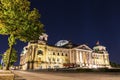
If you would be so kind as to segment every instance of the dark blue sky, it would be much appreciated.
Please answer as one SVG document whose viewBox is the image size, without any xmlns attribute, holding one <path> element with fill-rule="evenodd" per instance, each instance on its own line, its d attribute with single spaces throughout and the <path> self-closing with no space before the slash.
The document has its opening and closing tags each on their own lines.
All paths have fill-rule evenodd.
<svg viewBox="0 0 120 80">
<path fill-rule="evenodd" d="M 58 41 L 62 39 L 70 40 L 75 43 L 78 44 L 87 44 L 92 48 L 99 39 L 100 43 L 100 44 L 106 46 L 108 51 L 110 55 L 110 60 L 114 62 L 120 63 L 120 58 L 119 60 L 120 54 L 120 1 L 118 2 L 115 0 L 30 0 L 31 2 L 31 8 L 35 8 L 39 9 L 40 15 L 41 13 L 41 17 L 40 21 L 45 25 L 45 28 L 46 32 L 49 36 L 48 40 L 49 44 L 54 44 Z M 7 48 L 7 37 L 0 36 L 0 44 L 1 44 L 0 48 L 0 52 L 3 53 Z M 20 52 L 25 44 L 19 41 L 15 47 L 19 52 Z"/>
</svg>

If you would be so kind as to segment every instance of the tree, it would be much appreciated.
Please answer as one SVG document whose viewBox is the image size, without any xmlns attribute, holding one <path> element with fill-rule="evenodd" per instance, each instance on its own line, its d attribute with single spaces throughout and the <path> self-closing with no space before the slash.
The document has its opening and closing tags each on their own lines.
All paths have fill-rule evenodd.
<svg viewBox="0 0 120 80">
<path fill-rule="evenodd" d="M 120 68 L 120 64 L 113 62 L 110 61 L 110 63 L 111 67 Z"/>
<path fill-rule="evenodd" d="M 12 53 L 10 61 L 10 66 L 14 64 L 17 60 L 17 51 L 13 48 L 11 53 Z M 3 55 L 2 60 L 3 58 L 4 65 L 7 65 L 8 60 L 7 62 L 7 60 L 9 56 L 9 53 L 10 49 L 6 50 L 6 51 Z"/>
<path fill-rule="evenodd" d="M 37 9 L 33 8 L 35 9 L 30 9 L 30 1 L 26 0 L 0 0 L 0 33 L 1 35 L 5 35 L 9 36 L 8 39 L 8 44 L 10 48 L 10 51 L 8 55 L 9 56 L 8 59 L 8 64 L 6 66 L 7 71 L 9 69 L 9 65 L 10 57 L 12 50 L 13 46 L 16 42 L 16 39 L 18 39 L 22 41 L 27 42 L 33 40 L 38 40 L 39 36 L 44 32 L 43 26 L 45 26 L 39 21 L 40 15 Z"/>
</svg>

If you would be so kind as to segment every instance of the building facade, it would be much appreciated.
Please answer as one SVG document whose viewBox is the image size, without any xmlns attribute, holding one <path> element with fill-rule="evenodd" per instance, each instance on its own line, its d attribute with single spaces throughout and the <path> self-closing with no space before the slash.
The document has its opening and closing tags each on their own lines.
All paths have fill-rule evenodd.
<svg viewBox="0 0 120 80">
<path fill-rule="evenodd" d="M 20 56 L 20 65 L 22 70 L 33 69 L 49 69 L 60 68 L 71 67 L 88 68 L 105 68 L 105 67 L 109 68 L 110 67 L 109 60 L 109 55 L 107 51 L 106 52 L 106 47 L 99 45 L 99 44 L 97 45 L 92 49 L 88 47 L 88 46 L 84 44 L 82 45 L 78 45 L 74 46 L 71 44 L 70 44 L 67 42 L 67 47 L 63 47 L 65 44 L 61 46 L 51 46 L 46 43 L 47 41 L 47 35 L 45 35 L 40 37 L 40 40 L 36 41 L 32 41 L 28 43 L 28 45 L 24 47 L 22 52 Z"/>
</svg>

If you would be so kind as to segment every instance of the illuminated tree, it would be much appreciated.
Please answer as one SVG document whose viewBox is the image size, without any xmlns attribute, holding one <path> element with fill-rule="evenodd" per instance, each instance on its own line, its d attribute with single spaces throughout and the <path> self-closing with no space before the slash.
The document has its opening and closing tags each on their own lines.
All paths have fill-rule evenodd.
<svg viewBox="0 0 120 80">
<path fill-rule="evenodd" d="M 12 50 L 13 46 L 16 42 L 16 39 L 18 39 L 22 41 L 27 42 L 31 40 L 37 40 L 41 34 L 42 33 L 44 32 L 43 28 L 43 24 L 39 21 L 40 15 L 37 9 L 34 8 L 33 10 L 31 9 L 30 8 L 30 2 L 27 0 L 0 0 L 0 33 L 1 35 L 5 35 L 9 36 L 8 39 L 10 50 L 8 59 L 8 64 L 6 66 L 7 71 L 9 69 L 10 57 Z"/>
<path fill-rule="evenodd" d="M 13 65 L 17 60 L 17 51 L 13 48 L 11 53 L 13 53 L 9 56 L 11 56 L 10 63 L 10 65 Z M 8 60 L 7 62 L 9 55 L 10 49 L 8 49 L 8 51 L 7 49 L 5 53 L 4 53 L 2 58 L 3 60 L 4 65 L 7 65 Z"/>
</svg>

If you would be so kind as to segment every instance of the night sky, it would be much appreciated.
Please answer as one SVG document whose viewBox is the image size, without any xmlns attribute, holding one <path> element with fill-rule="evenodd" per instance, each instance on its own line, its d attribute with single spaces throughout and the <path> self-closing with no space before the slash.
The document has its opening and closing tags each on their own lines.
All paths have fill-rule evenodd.
<svg viewBox="0 0 120 80">
<path fill-rule="evenodd" d="M 115 0 L 30 0 L 31 2 L 31 8 L 37 8 L 39 11 L 41 15 L 41 19 L 40 20 L 45 26 L 46 33 L 49 35 L 48 39 L 48 43 L 51 44 L 55 44 L 57 41 L 62 40 L 70 40 L 74 43 L 79 44 L 86 44 L 92 48 L 96 43 L 98 41 L 99 41 L 101 45 L 106 46 L 110 56 L 110 60 L 113 62 L 115 62 L 120 63 L 120 20 L 120 1 L 118 2 Z M 7 37 L 3 36 L 0 36 L 0 53 L 2 53 L 8 48 L 7 41 Z M 28 44 L 18 41 L 17 40 L 17 44 L 15 46 L 19 53 L 21 52 L 23 47 Z"/>
</svg>

